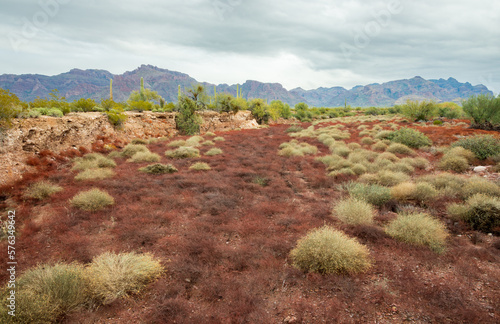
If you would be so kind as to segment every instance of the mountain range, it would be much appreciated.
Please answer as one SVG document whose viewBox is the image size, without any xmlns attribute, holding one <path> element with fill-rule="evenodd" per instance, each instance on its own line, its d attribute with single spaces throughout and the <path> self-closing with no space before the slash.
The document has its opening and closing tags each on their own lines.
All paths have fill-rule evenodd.
<svg viewBox="0 0 500 324">
<path fill-rule="evenodd" d="M 269 101 L 278 99 L 291 105 L 301 102 L 317 107 L 335 107 L 342 106 L 346 103 L 352 107 L 387 106 L 403 103 L 407 100 L 418 100 L 451 101 L 458 102 L 473 95 L 484 93 L 493 93 L 483 85 L 472 85 L 468 82 L 462 84 L 453 78 L 433 80 L 428 80 L 416 76 L 410 79 L 398 80 L 380 84 L 376 83 L 363 86 L 356 86 L 349 90 L 342 87 L 320 88 L 312 90 L 306 90 L 299 88 L 288 90 L 278 83 L 265 83 L 249 80 L 239 86 L 242 92 L 242 96 L 247 99 L 256 98 L 263 98 Z M 21 100 L 32 101 L 38 97 L 43 98 L 48 97 L 51 90 L 58 89 L 60 94 L 70 101 L 81 98 L 92 98 L 98 100 L 109 97 L 109 81 L 113 78 L 113 95 L 115 101 L 125 101 L 132 90 L 138 90 L 140 85 L 140 77 L 144 78 L 145 87 L 156 91 L 168 102 L 177 102 L 179 84 L 184 89 L 190 88 L 193 84 L 200 83 L 205 86 L 209 94 L 213 93 L 214 85 L 206 82 L 199 82 L 186 74 L 156 67 L 151 65 L 143 65 L 135 70 L 116 75 L 104 70 L 91 69 L 87 70 L 73 69 L 68 72 L 53 76 L 30 74 L 19 75 L 7 74 L 0 75 L 0 88 L 7 89 L 16 94 Z M 237 85 L 220 84 L 215 86 L 218 93 L 225 92 L 236 95 Z"/>
</svg>

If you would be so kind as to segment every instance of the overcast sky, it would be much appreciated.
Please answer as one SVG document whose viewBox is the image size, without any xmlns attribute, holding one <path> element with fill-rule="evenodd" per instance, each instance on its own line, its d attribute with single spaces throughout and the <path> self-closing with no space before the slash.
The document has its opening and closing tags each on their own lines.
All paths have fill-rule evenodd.
<svg viewBox="0 0 500 324">
<path fill-rule="evenodd" d="M 296 87 L 307 89 L 337 86 L 350 87 L 418 76 L 428 79 L 455 77 L 458 81 L 485 85 L 496 93 L 500 92 L 500 2 L 495 0 L 421 0 L 417 1 L 303 0 L 145 0 L 141 1 L 121 0 L 0 0 L 0 28 L 3 39 L 0 43 L 0 74 L 8 73 L 17 74 L 34 73 L 52 75 L 66 72 L 73 68 L 88 69 L 104 69 L 116 74 L 133 70 L 142 64 L 150 64 L 167 69 L 186 73 L 199 81 L 234 84 L 252 80 L 280 83 L 289 90 Z"/>
</svg>

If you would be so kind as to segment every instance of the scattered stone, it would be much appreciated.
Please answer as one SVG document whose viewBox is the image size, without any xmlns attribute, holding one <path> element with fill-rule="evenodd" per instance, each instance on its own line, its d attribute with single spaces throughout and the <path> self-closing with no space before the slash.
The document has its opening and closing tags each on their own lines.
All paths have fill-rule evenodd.
<svg viewBox="0 0 500 324">
<path fill-rule="evenodd" d="M 487 171 L 488 167 L 486 166 L 478 166 L 474 168 L 473 171 L 479 173 Z"/>
</svg>

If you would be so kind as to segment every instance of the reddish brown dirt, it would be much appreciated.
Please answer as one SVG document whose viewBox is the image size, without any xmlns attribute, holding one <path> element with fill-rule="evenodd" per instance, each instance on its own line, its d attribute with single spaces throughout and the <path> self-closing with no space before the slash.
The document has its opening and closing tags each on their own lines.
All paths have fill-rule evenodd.
<svg viewBox="0 0 500 324">
<path fill-rule="evenodd" d="M 173 163 L 181 172 L 169 175 L 145 175 L 138 172 L 138 168 L 148 163 L 132 164 L 118 158 L 115 178 L 95 182 L 77 182 L 64 159 L 53 157 L 49 152 L 34 163 L 40 171 L 5 190 L 15 202 L 19 232 L 17 243 L 19 270 L 24 271 L 40 263 L 60 261 L 85 263 L 104 251 L 127 251 L 150 252 L 160 259 L 168 271 L 142 293 L 90 312 L 85 310 L 70 314 L 64 319 L 64 323 L 279 323 L 286 322 L 301 323 L 500 323 L 500 253 L 494 242 L 499 239 L 476 233 L 471 240 L 462 224 L 447 223 L 452 234 L 447 252 L 441 256 L 425 248 L 410 247 L 385 235 L 382 226 L 395 215 L 387 209 L 380 210 L 374 226 L 346 226 L 330 216 L 333 202 L 344 194 L 338 189 L 338 180 L 327 177 L 324 166 L 312 158 L 286 158 L 277 155 L 279 145 L 290 140 L 284 124 L 264 129 L 219 133 L 227 140 L 216 144 L 225 152 L 221 155 L 187 160 L 172 160 L 164 157 L 165 143 L 150 144 L 150 150 L 162 155 L 162 163 Z M 369 272 L 353 276 L 305 274 L 290 266 L 289 252 L 306 232 L 326 224 L 332 225 L 357 238 L 369 247 L 374 265 Z M 107 191 L 116 199 L 116 205 L 100 212 L 90 213 L 71 208 L 67 201 L 78 192 L 92 187 L 98 187 Z M 43 202 L 27 201 L 20 196 L 27 185 L 39 178 L 46 178 L 64 187 L 64 191 Z M 190 171 L 188 167 L 196 161 L 207 162 L 213 169 L 205 172 Z M 326 154 L 328 149 L 315 140 L 305 139 Z M 348 142 L 358 140 L 356 125 L 347 127 L 354 134 Z M 438 214 L 442 213 L 443 205 L 436 203 L 432 208 Z M 1 271 L 0 282 L 6 282 L 6 271 Z M 425 134 L 434 134 L 434 128 L 423 128 Z M 1 253 L 0 263 L 6 264 L 6 253 Z M 0 249 L 6 252 L 6 242 L 0 242 Z M 202 154 L 211 147 L 202 147 Z M 440 135 L 449 138 L 448 132 Z"/>
</svg>

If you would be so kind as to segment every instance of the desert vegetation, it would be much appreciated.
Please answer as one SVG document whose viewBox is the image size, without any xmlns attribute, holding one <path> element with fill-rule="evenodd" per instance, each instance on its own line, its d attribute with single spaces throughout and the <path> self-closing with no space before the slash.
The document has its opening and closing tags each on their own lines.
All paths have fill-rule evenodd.
<svg viewBox="0 0 500 324">
<path fill-rule="evenodd" d="M 383 109 L 311 108 L 301 103 L 292 108 L 277 101 L 247 100 L 219 94 L 208 96 L 201 87 L 180 95 L 185 114 L 179 111 L 180 136 L 163 140 L 136 139 L 113 147 L 105 137 L 89 151 L 84 148 L 67 153 L 42 152 L 28 161 L 34 171 L 25 175 L 19 182 L 0 188 L 1 210 L 16 210 L 16 255 L 19 265 L 19 322 L 142 322 L 149 323 L 302 322 L 307 323 L 338 322 L 493 323 L 499 321 L 500 265 L 500 189 L 497 172 L 499 136 L 495 131 L 471 129 L 459 106 L 430 103 Z M 225 114 L 248 108 L 263 123 L 272 123 L 270 127 L 221 133 L 198 134 L 196 112 L 209 106 Z M 171 110 L 181 109 L 163 102 L 163 109 L 154 94 L 145 88 L 133 94 L 126 104 L 134 109 Z M 93 101 L 82 100 L 67 109 L 61 97 L 51 99 L 61 104 L 61 111 L 92 111 Z M 9 227 L 2 221 L 0 246 L 6 250 Z M 273 120 L 296 117 L 294 124 L 272 124 Z M 2 296 L 6 296 L 7 272 L 1 272 Z M 21 103 L 13 103 L 8 110 L 14 112 Z M 480 174 L 473 169 L 478 166 L 486 166 Z M 2 253 L 1 262 L 7 263 L 7 255 Z M 1 320 L 8 316 L 0 309 Z"/>
</svg>

